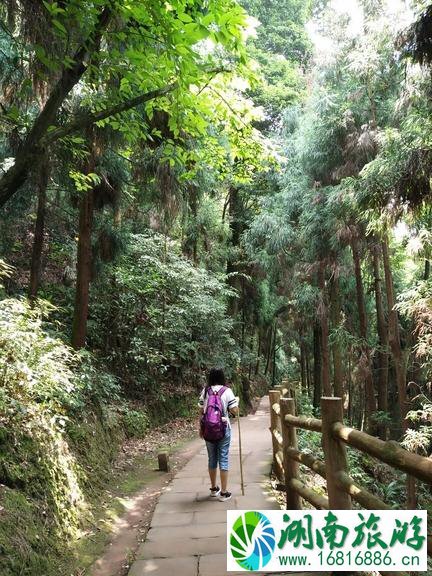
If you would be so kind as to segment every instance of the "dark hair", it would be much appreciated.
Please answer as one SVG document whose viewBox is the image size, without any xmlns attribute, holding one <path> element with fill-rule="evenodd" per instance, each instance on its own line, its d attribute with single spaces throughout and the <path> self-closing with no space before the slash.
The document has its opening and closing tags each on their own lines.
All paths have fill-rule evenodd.
<svg viewBox="0 0 432 576">
<path fill-rule="evenodd" d="M 208 387 L 214 386 L 217 385 L 225 386 L 226 384 L 225 376 L 223 370 L 219 368 L 212 368 L 209 373 L 208 380 Z"/>
</svg>

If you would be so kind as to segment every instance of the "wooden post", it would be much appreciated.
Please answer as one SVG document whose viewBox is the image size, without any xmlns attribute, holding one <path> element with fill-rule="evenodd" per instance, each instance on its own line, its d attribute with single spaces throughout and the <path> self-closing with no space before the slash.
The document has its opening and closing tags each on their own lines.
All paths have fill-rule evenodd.
<svg viewBox="0 0 432 576">
<path fill-rule="evenodd" d="M 280 384 L 279 384 L 275 386 L 274 385 L 273 390 L 274 390 L 278 392 L 279 392 L 281 398 L 282 396 L 283 398 L 283 386 Z"/>
<path fill-rule="evenodd" d="M 294 398 L 294 396 L 292 392 L 292 388 L 291 388 L 289 379 L 283 379 L 281 382 L 281 389 L 286 391 L 287 390 L 289 391 L 282 395 L 288 397 L 290 397 Z"/>
<path fill-rule="evenodd" d="M 280 404 L 280 390 L 269 390 L 270 410 L 270 430 L 272 439 L 273 457 L 273 469 L 279 481 L 283 481 L 283 471 L 277 460 L 276 456 L 281 447 L 280 447 L 274 434 L 274 430 L 281 434 L 281 426 L 280 415 L 276 414 L 273 408 L 273 404 Z"/>
<path fill-rule="evenodd" d="M 325 458 L 327 487 L 330 509 L 351 509 L 351 498 L 341 487 L 338 481 L 338 477 L 342 473 L 348 474 L 349 470 L 345 444 L 333 434 L 333 425 L 338 422 L 343 422 L 343 402 L 342 398 L 330 397 L 321 397 L 321 403 L 322 425 L 322 441 Z"/>
<path fill-rule="evenodd" d="M 289 457 L 288 452 L 289 448 L 297 449 L 298 447 L 296 431 L 295 427 L 291 426 L 285 422 L 285 415 L 290 414 L 295 416 L 295 402 L 293 398 L 280 398 L 280 412 L 282 427 L 284 465 L 284 469 L 286 492 L 286 508 L 289 510 L 301 510 L 301 500 L 299 495 L 293 488 L 291 484 L 291 480 L 298 480 L 299 463 Z"/>
<path fill-rule="evenodd" d="M 289 391 L 287 395 L 289 397 L 293 398 L 295 403 L 297 402 L 296 393 L 296 382 L 290 382 L 290 380 L 286 380 L 285 386 L 288 390 Z"/>
<path fill-rule="evenodd" d="M 169 472 L 170 470 L 169 455 L 167 452 L 163 452 L 158 454 L 158 461 L 159 469 L 160 471 Z"/>
</svg>

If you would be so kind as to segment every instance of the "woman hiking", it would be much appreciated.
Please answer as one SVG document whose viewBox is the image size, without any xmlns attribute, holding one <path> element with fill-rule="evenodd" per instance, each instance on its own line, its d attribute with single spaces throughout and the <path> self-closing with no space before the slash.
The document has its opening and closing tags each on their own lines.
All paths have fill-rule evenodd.
<svg viewBox="0 0 432 576">
<path fill-rule="evenodd" d="M 225 501 L 231 499 L 232 495 L 227 489 L 229 464 L 229 450 L 231 438 L 231 427 L 229 419 L 229 414 L 234 416 L 238 414 L 238 402 L 232 390 L 227 386 L 223 369 L 214 368 L 209 371 L 208 383 L 201 392 L 199 403 L 201 410 L 199 435 L 206 441 L 208 456 L 208 468 L 211 485 L 210 490 L 210 497 Z M 217 484 L 217 470 L 219 464 L 221 488 Z"/>
</svg>

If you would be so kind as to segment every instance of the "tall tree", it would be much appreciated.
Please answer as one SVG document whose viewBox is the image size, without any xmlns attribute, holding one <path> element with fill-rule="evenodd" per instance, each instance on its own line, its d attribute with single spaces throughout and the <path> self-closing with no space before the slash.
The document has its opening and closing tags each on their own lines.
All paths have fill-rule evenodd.
<svg viewBox="0 0 432 576">
<path fill-rule="evenodd" d="M 385 415 L 388 411 L 388 388 L 389 366 L 388 341 L 388 329 L 384 305 L 382 290 L 381 255 L 380 244 L 376 241 L 371 247 L 374 276 L 374 286 L 378 336 L 379 336 L 378 367 L 378 410 Z M 387 439 L 387 427 L 385 422 L 379 424 L 379 432 L 382 439 Z"/>
</svg>

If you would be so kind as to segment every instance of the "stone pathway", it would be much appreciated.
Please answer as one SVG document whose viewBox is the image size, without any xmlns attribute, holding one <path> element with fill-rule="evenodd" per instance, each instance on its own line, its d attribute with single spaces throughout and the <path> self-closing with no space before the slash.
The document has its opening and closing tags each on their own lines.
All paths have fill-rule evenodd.
<svg viewBox="0 0 432 576">
<path fill-rule="evenodd" d="M 209 500 L 209 483 L 207 471 L 207 454 L 204 442 L 201 451 L 191 459 L 164 491 L 157 504 L 146 540 L 139 548 L 136 558 L 128 576 L 217 576 L 246 574 L 243 572 L 226 572 L 226 509 L 277 509 L 278 505 L 272 495 L 266 492 L 265 484 L 270 471 L 271 443 L 269 428 L 269 410 L 268 397 L 264 397 L 261 402 L 256 413 L 241 420 L 243 462 L 245 486 L 245 496 L 241 496 L 237 422 L 233 426 L 233 435 L 230 456 L 230 479 L 229 488 L 234 495 L 230 501 L 222 503 L 217 500 Z"/>
</svg>

